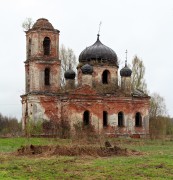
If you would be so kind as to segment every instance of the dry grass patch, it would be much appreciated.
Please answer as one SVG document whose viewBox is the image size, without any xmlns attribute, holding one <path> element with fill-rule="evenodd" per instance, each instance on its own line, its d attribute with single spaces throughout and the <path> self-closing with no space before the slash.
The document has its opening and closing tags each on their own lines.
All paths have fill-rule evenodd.
<svg viewBox="0 0 173 180">
<path fill-rule="evenodd" d="M 29 146 L 23 146 L 17 150 L 17 155 L 43 155 L 50 156 L 54 155 L 67 156 L 88 156 L 101 157 L 118 156 L 124 156 L 139 155 L 143 155 L 144 153 L 136 151 L 137 150 L 132 150 L 125 148 L 121 148 L 117 146 L 101 147 L 96 146 L 78 145 L 58 145 L 54 146 L 50 145 L 43 146 L 37 145 L 31 145 Z"/>
</svg>

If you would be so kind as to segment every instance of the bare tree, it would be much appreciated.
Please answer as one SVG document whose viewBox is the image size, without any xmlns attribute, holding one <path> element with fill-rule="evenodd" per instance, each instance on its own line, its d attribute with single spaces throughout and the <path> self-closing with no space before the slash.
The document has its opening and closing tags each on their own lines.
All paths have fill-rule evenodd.
<svg viewBox="0 0 173 180">
<path fill-rule="evenodd" d="M 155 93 L 151 94 L 150 106 L 150 110 L 149 114 L 150 112 L 150 117 L 166 116 L 167 115 L 167 111 L 165 101 L 163 97 L 161 97 L 158 93 Z"/>
<path fill-rule="evenodd" d="M 172 124 L 170 123 L 170 119 L 167 114 L 167 111 L 165 101 L 163 97 L 162 97 L 157 93 L 153 93 L 152 95 L 151 93 L 150 106 L 149 112 L 150 120 L 150 134 L 151 138 L 164 138 L 168 133 L 172 133 Z M 147 91 L 147 85 L 144 78 L 145 72 L 145 67 L 142 60 L 141 60 L 136 56 L 135 56 L 132 62 L 132 86 L 133 90 L 135 89 L 139 89 L 146 93 Z"/>
<path fill-rule="evenodd" d="M 22 24 L 22 28 L 26 31 L 27 31 L 32 28 L 33 24 L 33 22 L 32 18 L 26 18 L 24 22 Z"/>
<path fill-rule="evenodd" d="M 143 92 L 147 92 L 147 85 L 144 78 L 145 72 L 145 67 L 142 60 L 140 60 L 136 55 L 132 61 L 132 78 L 131 76 L 132 80 L 132 87 L 133 91 L 135 89 L 139 89 L 143 91 Z"/>
<path fill-rule="evenodd" d="M 157 117 L 150 117 L 150 135 L 151 139 L 160 138 L 163 140 L 165 140 L 166 135 L 168 137 L 173 134 L 173 125 L 170 118 L 165 116 L 159 116 Z"/>
<path fill-rule="evenodd" d="M 152 139 L 155 138 L 162 138 L 164 140 L 167 135 L 172 135 L 173 131 L 173 125 L 170 118 L 168 117 L 166 107 L 165 101 L 163 97 L 162 97 L 157 93 L 153 93 L 152 95 L 151 93 L 150 108 L 149 114 L 150 116 L 150 136 Z"/>
<path fill-rule="evenodd" d="M 77 63 L 76 57 L 73 50 L 71 48 L 67 48 L 62 44 L 60 48 L 59 55 L 61 62 L 61 85 L 64 86 L 65 84 L 65 80 L 64 75 L 65 71 L 69 70 L 67 69 L 71 69 L 75 71 L 76 71 L 76 67 Z"/>
</svg>

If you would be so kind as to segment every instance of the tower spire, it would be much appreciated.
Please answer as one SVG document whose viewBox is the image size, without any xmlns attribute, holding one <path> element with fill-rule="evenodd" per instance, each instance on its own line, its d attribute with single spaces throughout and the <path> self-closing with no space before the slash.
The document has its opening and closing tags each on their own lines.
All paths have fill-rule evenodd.
<svg viewBox="0 0 173 180">
<path fill-rule="evenodd" d="M 100 20 L 99 26 L 98 35 L 100 35 L 100 31 L 102 22 Z"/>
<path fill-rule="evenodd" d="M 100 20 L 99 27 L 99 28 L 97 36 L 97 40 L 99 40 L 100 32 L 102 22 Z"/>
</svg>

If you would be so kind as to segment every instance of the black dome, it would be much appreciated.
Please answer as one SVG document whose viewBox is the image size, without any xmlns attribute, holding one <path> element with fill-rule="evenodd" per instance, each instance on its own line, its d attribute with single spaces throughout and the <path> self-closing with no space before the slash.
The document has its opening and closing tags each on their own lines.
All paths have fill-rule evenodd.
<svg viewBox="0 0 173 180">
<path fill-rule="evenodd" d="M 83 74 L 92 74 L 93 72 L 93 67 L 91 65 L 87 64 L 86 64 L 82 66 L 81 69 Z"/>
<path fill-rule="evenodd" d="M 120 75 L 124 77 L 130 77 L 132 73 L 132 71 L 127 65 L 127 64 L 126 62 L 124 69 L 123 67 L 120 71 Z"/>
<path fill-rule="evenodd" d="M 83 50 L 79 56 L 79 62 L 85 63 L 84 62 L 88 63 L 93 61 L 94 60 L 101 61 L 99 62 L 106 63 L 118 66 L 118 62 L 116 53 L 110 48 L 101 43 L 101 41 L 99 39 L 99 34 L 97 40 L 92 46 L 90 46 Z"/>
<path fill-rule="evenodd" d="M 70 70 L 67 70 L 64 74 L 65 79 L 75 79 L 76 74 L 73 70 L 69 69 Z"/>
</svg>

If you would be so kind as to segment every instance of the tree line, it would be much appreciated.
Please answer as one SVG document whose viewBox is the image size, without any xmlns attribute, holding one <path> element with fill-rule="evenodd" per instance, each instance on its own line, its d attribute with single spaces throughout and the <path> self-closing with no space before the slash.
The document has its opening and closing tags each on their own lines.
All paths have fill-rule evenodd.
<svg viewBox="0 0 173 180">
<path fill-rule="evenodd" d="M 17 136 L 21 135 L 22 131 L 21 128 L 22 130 L 21 126 L 21 122 L 20 122 L 16 119 L 18 118 L 12 117 L 3 116 L 0 112 L 0 135 L 3 136 L 3 135 L 8 136 Z"/>
</svg>

